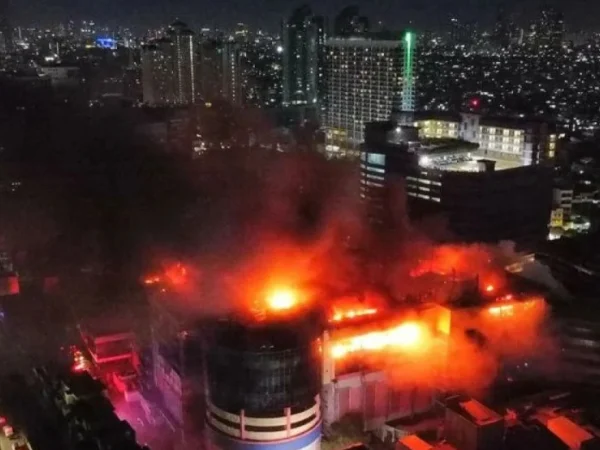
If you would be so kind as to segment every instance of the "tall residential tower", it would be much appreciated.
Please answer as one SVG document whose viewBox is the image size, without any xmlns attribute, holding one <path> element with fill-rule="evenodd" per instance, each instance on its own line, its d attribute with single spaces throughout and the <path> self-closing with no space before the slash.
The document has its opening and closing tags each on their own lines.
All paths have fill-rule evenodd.
<svg viewBox="0 0 600 450">
<path fill-rule="evenodd" d="M 393 109 L 397 109 L 402 89 L 402 39 L 382 40 L 352 37 L 329 39 L 326 44 L 327 58 L 325 74 L 327 86 L 325 111 L 322 120 L 326 137 L 325 151 L 329 157 L 358 157 L 360 145 L 363 141 L 365 123 L 373 121 L 388 120 Z M 410 89 L 411 97 L 415 94 Z"/>
<path fill-rule="evenodd" d="M 153 41 L 142 46 L 141 54 L 142 78 L 143 102 L 148 105 L 153 106 L 162 106 L 176 103 L 175 93 L 173 79 L 173 53 L 172 48 L 173 44 L 171 40 L 166 38 L 162 38 Z"/>
<path fill-rule="evenodd" d="M 239 105 L 243 103 L 242 68 L 242 56 L 241 43 L 234 41 L 227 41 L 222 44 L 222 92 L 223 98 L 234 104 Z"/>
<path fill-rule="evenodd" d="M 303 5 L 295 10 L 283 27 L 284 58 L 283 95 L 284 105 L 314 105 L 318 102 L 319 72 L 319 58 L 320 54 L 319 47 L 324 41 L 325 26 L 323 18 L 313 16 L 311 9 L 308 5 Z"/>
<path fill-rule="evenodd" d="M 182 21 L 176 21 L 168 27 L 167 36 L 147 43 L 142 48 L 142 82 L 144 103 L 155 106 L 164 105 L 183 105 L 195 103 L 196 97 L 196 74 L 194 34 Z"/>
<path fill-rule="evenodd" d="M 186 24 L 178 20 L 169 26 L 168 31 L 168 35 L 173 43 L 174 80 L 175 84 L 176 100 L 178 104 L 189 104 L 194 103 L 196 94 L 195 77 L 195 56 L 194 33 L 190 30 Z"/>
<path fill-rule="evenodd" d="M 0 47 L 3 47 L 6 52 L 11 52 L 13 49 L 13 32 L 9 17 L 9 0 L 0 0 Z"/>
</svg>

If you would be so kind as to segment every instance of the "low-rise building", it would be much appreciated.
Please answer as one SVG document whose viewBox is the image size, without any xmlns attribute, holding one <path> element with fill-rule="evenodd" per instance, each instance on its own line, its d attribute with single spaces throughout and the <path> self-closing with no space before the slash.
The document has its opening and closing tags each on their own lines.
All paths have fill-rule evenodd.
<svg viewBox="0 0 600 450">
<path fill-rule="evenodd" d="M 443 138 L 462 139 L 466 141 L 478 144 L 481 150 L 492 156 L 521 161 L 525 166 L 553 159 L 556 153 L 558 136 L 555 125 L 543 121 L 520 118 L 484 116 L 478 114 L 470 113 L 455 114 L 454 113 L 435 112 L 420 112 L 415 115 L 415 126 L 419 128 L 419 137 L 424 138 Z"/>
</svg>

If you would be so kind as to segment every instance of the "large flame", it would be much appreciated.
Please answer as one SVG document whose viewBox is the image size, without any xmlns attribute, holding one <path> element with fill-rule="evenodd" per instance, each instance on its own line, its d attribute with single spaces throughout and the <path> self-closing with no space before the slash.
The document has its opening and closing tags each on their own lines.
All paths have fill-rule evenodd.
<svg viewBox="0 0 600 450">
<path fill-rule="evenodd" d="M 379 351 L 391 349 L 415 349 L 422 345 L 427 337 L 425 325 L 419 322 L 410 321 L 389 329 L 381 331 L 375 331 L 357 335 L 334 343 L 331 348 L 331 355 L 336 359 L 340 359 L 351 353 L 366 351 Z"/>
<path fill-rule="evenodd" d="M 266 300 L 268 308 L 272 311 L 285 311 L 293 309 L 294 307 L 298 305 L 298 296 L 296 292 L 289 288 L 283 288 L 279 287 L 274 289 L 267 294 Z"/>
</svg>

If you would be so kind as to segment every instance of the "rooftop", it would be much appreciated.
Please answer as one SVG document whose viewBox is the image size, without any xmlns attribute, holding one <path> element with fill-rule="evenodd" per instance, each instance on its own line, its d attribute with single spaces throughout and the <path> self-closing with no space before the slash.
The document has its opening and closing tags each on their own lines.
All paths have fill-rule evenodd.
<svg viewBox="0 0 600 450">
<path fill-rule="evenodd" d="M 432 450 L 433 446 L 428 443 L 417 436 L 413 434 L 414 435 L 409 435 L 402 438 L 399 442 L 400 444 L 409 450 Z"/>
<path fill-rule="evenodd" d="M 447 408 L 459 414 L 468 420 L 478 425 L 486 425 L 502 421 L 503 417 L 479 402 L 471 398 L 465 397 L 455 397 L 447 400 Z"/>
<path fill-rule="evenodd" d="M 498 171 L 523 167 L 523 162 L 519 159 L 514 159 L 504 158 L 489 154 L 463 141 L 458 141 L 452 146 L 446 143 L 440 143 L 436 145 L 433 143 L 423 146 L 419 151 L 420 156 L 419 164 L 425 168 L 429 167 L 440 170 L 462 172 L 483 172 L 490 164 L 494 171 Z"/>
<path fill-rule="evenodd" d="M 581 448 L 581 444 L 586 441 L 593 439 L 595 437 L 586 430 L 564 416 L 549 419 L 546 425 L 549 431 L 553 433 L 556 436 L 570 448 L 577 449 Z"/>
<path fill-rule="evenodd" d="M 502 420 L 501 416 L 485 406 L 475 400 L 472 399 L 467 401 L 459 403 L 459 404 L 471 417 L 474 422 L 480 425 L 483 425 L 496 422 Z"/>
</svg>

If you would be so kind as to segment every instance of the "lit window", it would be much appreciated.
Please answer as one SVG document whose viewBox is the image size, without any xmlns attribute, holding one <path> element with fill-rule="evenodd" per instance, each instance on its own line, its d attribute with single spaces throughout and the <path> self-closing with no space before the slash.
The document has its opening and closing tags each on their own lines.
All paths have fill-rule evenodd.
<svg viewBox="0 0 600 450">
<path fill-rule="evenodd" d="M 368 163 L 373 164 L 384 166 L 385 164 L 385 155 L 381 154 L 376 154 L 370 153 L 367 155 L 367 159 Z"/>
</svg>

